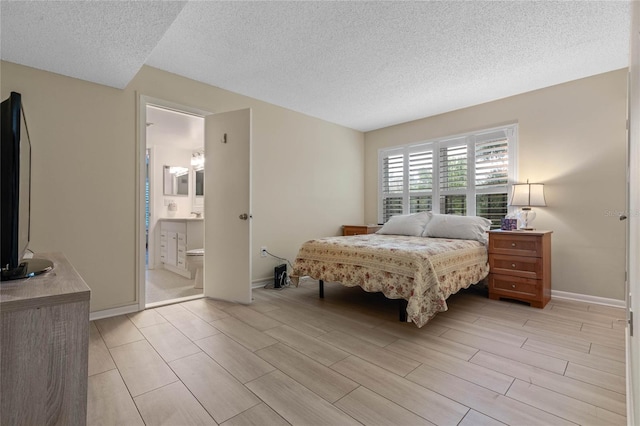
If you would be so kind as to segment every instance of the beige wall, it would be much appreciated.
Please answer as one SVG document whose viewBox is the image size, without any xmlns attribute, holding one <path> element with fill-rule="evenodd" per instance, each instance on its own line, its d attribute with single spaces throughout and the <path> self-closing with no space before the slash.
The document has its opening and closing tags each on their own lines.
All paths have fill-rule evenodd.
<svg viewBox="0 0 640 426">
<path fill-rule="evenodd" d="M 342 223 L 361 223 L 364 213 L 364 137 L 362 133 L 152 68 L 144 67 L 125 90 L 119 90 L 2 61 L 0 90 L 3 100 L 11 90 L 22 93 L 33 147 L 32 218 L 32 249 L 37 252 L 60 251 L 65 253 L 92 290 L 91 310 L 96 311 L 136 304 L 135 272 L 136 136 L 137 95 L 145 95 L 212 112 L 230 111 L 250 107 L 253 111 L 253 281 L 273 277 L 273 267 L 280 262 L 259 257 L 259 246 L 267 246 L 271 252 L 292 260 L 302 242 L 313 237 L 338 234 Z"/>
<path fill-rule="evenodd" d="M 359 132 L 145 66 L 125 90 L 118 90 L 2 61 L 0 93 L 4 100 L 10 91 L 22 92 L 33 146 L 32 221 L 32 249 L 36 251 L 63 251 L 92 289 L 92 312 L 136 303 L 135 272 L 135 240 L 136 98 L 141 94 L 213 112 L 229 111 L 249 107 L 253 109 L 253 281 L 269 278 L 276 261 L 259 257 L 259 246 L 267 246 L 271 252 L 292 260 L 300 244 L 309 238 L 338 234 L 343 223 L 377 222 L 377 149 L 515 122 L 519 123 L 519 179 L 545 183 L 548 207 L 538 209 L 537 227 L 553 230 L 553 289 L 616 299 L 624 299 L 624 226 L 615 215 L 625 207 L 625 152 L 626 70 L 621 70 L 477 106 L 363 134 Z"/>
<path fill-rule="evenodd" d="M 625 226 L 616 216 L 625 209 L 626 125 L 626 94 L 627 70 L 623 69 L 448 113 L 374 131 L 365 134 L 365 222 L 377 222 L 377 156 L 380 148 L 411 143 L 511 123 L 519 123 L 518 180 L 544 183 L 548 207 L 537 209 L 536 228 L 553 230 L 552 247 L 552 289 L 556 290 L 622 300 L 624 296 L 625 242 Z"/>
</svg>

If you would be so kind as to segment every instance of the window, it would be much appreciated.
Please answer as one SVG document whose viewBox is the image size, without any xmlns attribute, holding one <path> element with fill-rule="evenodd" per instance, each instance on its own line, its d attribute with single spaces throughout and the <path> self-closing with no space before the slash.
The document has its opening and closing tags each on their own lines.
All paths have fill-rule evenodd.
<svg viewBox="0 0 640 426">
<path fill-rule="evenodd" d="M 379 220 L 384 224 L 392 215 L 430 211 L 446 214 L 475 215 L 486 217 L 492 221 L 492 227 L 499 227 L 500 221 L 507 213 L 508 188 L 515 175 L 515 154 L 517 134 L 517 124 L 511 126 L 399 147 L 379 150 Z"/>
<path fill-rule="evenodd" d="M 430 151 L 421 151 L 408 154 L 409 184 L 409 212 L 415 213 L 427 210 L 431 210 L 432 206 L 433 164 L 433 153 Z"/>
</svg>

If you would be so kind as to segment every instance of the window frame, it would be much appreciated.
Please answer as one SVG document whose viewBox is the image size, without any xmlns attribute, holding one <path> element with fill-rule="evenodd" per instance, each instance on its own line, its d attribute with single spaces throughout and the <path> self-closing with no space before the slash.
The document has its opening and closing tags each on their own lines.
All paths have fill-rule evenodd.
<svg viewBox="0 0 640 426">
<path fill-rule="evenodd" d="M 431 195 L 431 211 L 440 212 L 440 197 L 444 195 L 464 195 L 466 199 L 466 215 L 476 215 L 476 196 L 484 194 L 510 194 L 512 185 L 516 181 L 518 157 L 517 153 L 518 123 L 508 125 L 483 129 L 476 131 L 402 145 L 382 148 L 378 149 L 378 223 L 384 223 L 384 201 L 387 197 L 383 190 L 383 171 L 385 158 L 394 155 L 403 155 L 403 171 L 402 214 L 410 214 L 410 196 Z M 476 141 L 482 141 L 482 137 L 501 130 L 506 133 L 508 155 L 507 184 L 488 188 L 476 188 L 475 176 L 476 162 Z M 467 161 L 466 188 L 460 189 L 440 190 L 440 149 L 450 147 L 466 145 L 467 152 L 466 157 Z M 430 191 L 411 191 L 409 187 L 409 165 L 410 155 L 426 151 L 432 151 L 432 187 Z M 507 212 L 511 212 L 513 208 L 507 207 Z M 398 192 L 394 197 L 400 197 Z"/>
</svg>

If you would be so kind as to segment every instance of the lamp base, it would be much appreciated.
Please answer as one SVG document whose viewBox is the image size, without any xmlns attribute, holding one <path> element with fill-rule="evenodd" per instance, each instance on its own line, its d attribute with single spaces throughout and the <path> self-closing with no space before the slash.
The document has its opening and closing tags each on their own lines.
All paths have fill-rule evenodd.
<svg viewBox="0 0 640 426">
<path fill-rule="evenodd" d="M 532 223 L 536 217 L 535 211 L 532 211 L 530 207 L 523 207 L 517 214 L 517 216 L 520 221 L 521 225 L 519 228 L 521 230 L 533 230 Z"/>
</svg>

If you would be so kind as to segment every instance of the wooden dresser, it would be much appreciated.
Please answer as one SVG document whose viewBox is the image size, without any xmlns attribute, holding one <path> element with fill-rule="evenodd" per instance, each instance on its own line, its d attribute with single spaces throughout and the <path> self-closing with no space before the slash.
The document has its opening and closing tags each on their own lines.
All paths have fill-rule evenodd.
<svg viewBox="0 0 640 426">
<path fill-rule="evenodd" d="M 55 268 L 50 272 L 27 279 L 4 282 L 0 285 L 0 354 L 0 409 L 3 425 L 86 425 L 87 401 L 89 320 L 90 289 L 64 256 L 58 253 L 48 253 L 36 256 L 52 260 Z"/>
<path fill-rule="evenodd" d="M 377 231 L 383 227 L 380 225 L 343 225 L 343 236 L 359 235 L 366 234 L 371 234 Z"/>
<path fill-rule="evenodd" d="M 552 231 L 507 231 L 495 230 L 489 232 L 489 244 L 488 248 L 490 269 L 489 280 L 489 298 L 497 300 L 501 298 L 505 298 L 527 302 L 533 307 L 544 308 L 551 298 L 551 237 Z"/>
</svg>

